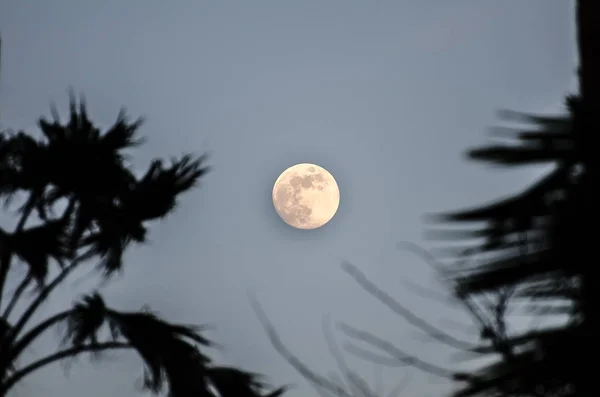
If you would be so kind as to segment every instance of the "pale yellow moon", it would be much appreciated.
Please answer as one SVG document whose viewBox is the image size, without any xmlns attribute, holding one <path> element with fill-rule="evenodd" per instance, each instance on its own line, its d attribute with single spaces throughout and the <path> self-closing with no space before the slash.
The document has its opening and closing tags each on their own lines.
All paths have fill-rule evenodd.
<svg viewBox="0 0 600 397">
<path fill-rule="evenodd" d="M 340 203 L 340 194 L 338 186 L 333 176 L 326 169 L 314 164 L 304 163 L 295 165 L 285 170 L 276 180 L 272 192 L 273 203 L 277 213 L 290 226 L 301 229 L 316 229 L 328 223 L 336 213 Z"/>
</svg>

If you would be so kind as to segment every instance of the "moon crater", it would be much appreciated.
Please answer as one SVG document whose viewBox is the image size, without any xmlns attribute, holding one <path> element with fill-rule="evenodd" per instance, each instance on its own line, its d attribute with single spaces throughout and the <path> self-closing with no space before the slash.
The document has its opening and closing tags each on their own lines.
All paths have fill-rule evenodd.
<svg viewBox="0 0 600 397">
<path fill-rule="evenodd" d="M 284 171 L 275 182 L 273 189 L 273 202 L 278 215 L 291 226 L 302 229 L 312 229 L 320 227 L 330 221 L 337 211 L 339 204 L 339 191 L 336 181 L 328 171 L 321 167 L 311 164 L 297 164 Z"/>
</svg>

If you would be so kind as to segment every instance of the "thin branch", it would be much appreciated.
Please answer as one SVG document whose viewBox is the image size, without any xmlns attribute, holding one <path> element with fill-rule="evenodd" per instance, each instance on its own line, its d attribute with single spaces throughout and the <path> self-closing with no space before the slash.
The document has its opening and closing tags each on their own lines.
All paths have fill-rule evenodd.
<svg viewBox="0 0 600 397">
<path fill-rule="evenodd" d="M 338 385 L 328 379 L 317 374 L 311 370 L 285 347 L 275 329 L 268 319 L 261 306 L 253 295 L 249 294 L 248 298 L 252 307 L 268 337 L 272 345 L 275 349 L 296 371 L 313 385 L 323 389 L 328 392 L 340 397 L 354 397 Z"/>
<path fill-rule="evenodd" d="M 415 243 L 407 242 L 399 242 L 398 247 L 406 250 L 418 256 L 435 271 L 439 274 L 443 281 L 451 284 L 455 292 L 458 292 L 457 284 L 449 275 L 443 264 L 434 257 L 429 251 Z M 486 318 L 485 312 L 480 303 L 472 299 L 458 295 L 458 302 L 463 304 L 467 310 L 479 323 L 484 328 L 491 329 L 491 323 L 490 319 Z M 478 249 L 474 248 L 468 248 L 461 250 L 460 254 L 463 258 L 462 263 L 463 265 L 467 261 L 467 257 L 476 253 Z"/>
<path fill-rule="evenodd" d="M 440 321 L 440 326 L 446 329 L 453 329 L 458 332 L 462 333 L 463 335 L 468 336 L 475 338 L 478 338 L 480 333 L 479 329 L 477 325 L 473 323 L 469 324 L 463 323 L 451 318 L 441 317 L 439 321 Z"/>
<path fill-rule="evenodd" d="M 27 322 L 33 315 L 40 305 L 46 300 L 49 295 L 79 264 L 90 258 L 94 253 L 90 250 L 78 257 L 57 276 L 56 276 L 54 280 L 42 289 L 34 300 L 28 307 L 19 319 L 16 324 L 8 339 L 8 343 L 13 343 L 25 326 Z"/>
<path fill-rule="evenodd" d="M 505 326 L 504 310 L 506 306 L 502 301 L 503 298 L 502 293 L 499 295 L 500 301 L 494 301 L 490 293 L 482 295 L 483 304 L 472 298 L 461 295 L 456 282 L 449 277 L 443 266 L 430 252 L 416 244 L 404 242 L 399 244 L 398 246 L 416 254 L 420 257 L 449 282 L 453 284 L 454 289 L 457 293 L 459 300 L 479 323 L 482 330 L 481 335 L 488 339 L 498 352 L 508 359 L 511 353 L 503 341 L 503 330 Z M 467 249 L 462 254 L 464 258 L 463 263 L 467 260 L 466 258 L 476 253 L 477 249 Z M 471 348 L 466 350 L 469 357 L 473 357 L 473 351 L 477 350 L 476 345 Z M 486 315 L 486 308 L 481 306 L 485 306 L 492 309 L 493 314 L 492 318 Z M 507 291 L 506 299 L 515 291 Z"/>
<path fill-rule="evenodd" d="M 21 339 L 17 340 L 12 349 L 10 349 L 10 356 L 9 358 L 10 362 L 14 362 L 25 349 L 39 336 L 45 331 L 53 326 L 66 319 L 72 312 L 72 310 L 68 310 L 56 314 L 48 318 L 37 325 L 27 332 Z"/>
<path fill-rule="evenodd" d="M 352 389 L 352 382 L 348 378 L 348 374 L 350 370 L 331 332 L 331 321 L 328 315 L 323 321 L 322 325 L 323 331 L 328 348 L 338 367 L 341 371 L 344 379 L 340 379 L 340 383 L 344 385 L 348 389 Z M 350 381 L 350 384 L 347 383 Z"/>
<path fill-rule="evenodd" d="M 414 282 L 407 280 L 403 280 L 402 283 L 406 288 L 406 289 L 423 298 L 428 299 L 437 303 L 444 305 L 444 307 L 449 308 L 453 310 L 459 310 L 456 304 L 456 297 L 449 294 L 443 294 L 430 288 L 425 287 Z"/>
<path fill-rule="evenodd" d="M 386 397 L 398 397 L 406 388 L 410 382 L 412 378 L 409 373 L 403 377 L 401 381 L 397 383 L 397 385 L 388 393 Z"/>
<path fill-rule="evenodd" d="M 330 352 L 342 374 L 345 379 L 345 383 L 349 390 L 357 391 L 365 397 L 375 397 L 375 393 L 371 391 L 366 382 L 355 373 L 348 365 L 332 334 L 330 324 L 330 319 L 328 318 L 323 323 L 323 330 L 328 347 Z"/>
<path fill-rule="evenodd" d="M 22 208 L 23 212 L 15 229 L 14 233 L 17 234 L 24 230 L 25 225 L 31 214 L 35 206 L 36 197 L 41 192 L 37 189 L 30 193 L 27 201 Z"/>
<path fill-rule="evenodd" d="M 344 382 L 340 374 L 334 371 L 328 371 L 327 375 L 327 379 L 328 379 L 339 388 L 344 388 L 345 386 Z M 329 395 L 333 395 L 335 396 L 336 394 L 330 390 L 324 389 L 322 386 L 311 384 L 315 390 L 316 389 L 329 393 Z M 349 394 L 351 394 L 350 391 L 345 391 Z"/>
<path fill-rule="evenodd" d="M 416 255 L 423 259 L 433 270 L 441 276 L 447 277 L 447 272 L 444 267 L 444 264 L 436 259 L 431 253 L 417 244 L 410 242 L 405 241 L 397 242 L 397 246 L 399 249 L 403 249 Z M 473 249 L 467 248 L 462 251 L 461 254 L 469 253 Z"/>
<path fill-rule="evenodd" d="M 311 383 L 311 385 L 317 394 L 321 397 L 337 397 L 334 393 L 328 390 L 318 386 Z"/>
<path fill-rule="evenodd" d="M 5 283 L 10 267 L 12 257 L 12 253 L 9 248 L 5 246 L 2 248 L 2 252 L 0 252 L 0 309 L 1 307 L 4 291 L 4 287 Z"/>
<path fill-rule="evenodd" d="M 343 270 L 355 279 L 360 286 L 385 305 L 412 325 L 422 330 L 434 339 L 461 350 L 469 350 L 477 346 L 475 344 L 460 340 L 450 335 L 445 333 L 416 315 L 398 302 L 388 294 L 377 287 L 374 283 L 367 279 L 365 275 L 355 266 L 345 261 L 342 265 Z"/>
<path fill-rule="evenodd" d="M 355 372 L 351 370 L 347 375 L 348 380 L 352 383 L 353 389 L 359 391 L 363 396 L 368 397 L 377 397 L 375 392 L 371 391 L 366 381 Z"/>
<path fill-rule="evenodd" d="M 109 350 L 126 349 L 130 349 L 133 347 L 129 344 L 120 342 L 108 342 L 91 345 L 83 345 L 62 350 L 38 360 L 15 372 L 4 381 L 0 389 L 0 395 L 6 395 L 9 390 L 19 381 L 33 372 L 45 366 L 70 357 L 73 357 L 82 353 L 91 352 L 95 353 Z"/>
<path fill-rule="evenodd" d="M 22 294 L 30 283 L 32 279 L 31 275 L 28 273 L 18 286 L 13 295 L 9 303 L 2 316 L 3 320 L 7 320 L 16 305 Z"/>
<path fill-rule="evenodd" d="M 377 396 L 381 396 L 383 397 L 384 390 L 383 379 L 382 374 L 383 376 L 382 366 L 375 363 L 373 363 L 373 385 L 375 393 Z"/>
<path fill-rule="evenodd" d="M 410 363 L 399 361 L 396 357 L 383 356 L 361 347 L 355 345 L 350 343 L 344 343 L 344 349 L 350 353 L 362 359 L 370 362 L 388 367 L 395 368 L 402 367 L 406 367 L 411 365 Z"/>
<path fill-rule="evenodd" d="M 385 352 L 401 363 L 412 366 L 428 373 L 444 378 L 453 379 L 453 372 L 447 369 L 428 363 L 402 351 L 390 342 L 378 337 L 367 331 L 362 331 L 342 323 L 341 328 L 344 333 L 353 338 L 361 341 L 378 348 Z"/>
</svg>

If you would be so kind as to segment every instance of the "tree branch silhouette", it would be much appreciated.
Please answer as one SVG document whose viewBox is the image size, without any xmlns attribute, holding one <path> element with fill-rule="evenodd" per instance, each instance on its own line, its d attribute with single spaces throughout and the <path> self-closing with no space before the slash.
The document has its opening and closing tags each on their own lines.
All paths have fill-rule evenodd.
<svg viewBox="0 0 600 397">
<path fill-rule="evenodd" d="M 312 386 L 326 391 L 340 397 L 354 397 L 341 386 L 318 374 L 313 371 L 287 349 L 281 340 L 273 325 L 269 320 L 261 306 L 256 298 L 253 294 L 248 294 L 249 301 L 261 325 L 265 331 L 272 345 L 279 354 L 301 375 L 310 382 Z"/>
<path fill-rule="evenodd" d="M 7 277 L 10 269 L 12 256 L 12 252 L 8 249 L 2 249 L 0 256 L 0 308 L 2 307 L 2 303 L 4 294 L 4 290 Z M 16 234 L 20 233 L 23 229 L 27 221 L 33 210 L 33 206 L 27 205 L 24 210 L 21 216 L 13 233 Z M 28 202 L 32 199 L 33 193 L 31 193 Z"/>
<path fill-rule="evenodd" d="M 32 280 L 32 278 L 28 273 L 19 284 L 7 306 L 3 314 L 2 313 L 2 318 L 6 321 L 8 321 L 10 315 L 14 309 L 20 298 L 23 293 L 29 285 Z"/>
<path fill-rule="evenodd" d="M 20 381 L 37 370 L 49 365 L 67 358 L 71 358 L 83 353 L 97 353 L 109 350 L 133 349 L 133 347 L 127 343 L 115 342 L 107 342 L 103 343 L 93 344 L 88 345 L 73 347 L 61 350 L 40 359 L 26 366 L 10 375 L 2 384 L 0 390 L 0 394 L 5 394 Z"/>
<path fill-rule="evenodd" d="M 426 362 L 414 356 L 408 354 L 399 349 L 392 343 L 376 336 L 368 331 L 362 331 L 342 323 L 341 328 L 343 333 L 357 340 L 364 342 L 385 352 L 400 363 L 412 366 L 425 372 L 443 378 L 452 379 L 453 375 L 453 372 L 449 370 Z"/>
<path fill-rule="evenodd" d="M 360 286 L 394 312 L 399 315 L 412 325 L 422 330 L 428 335 L 434 339 L 443 343 L 461 350 L 469 350 L 475 347 L 476 345 L 456 338 L 444 332 L 430 324 L 406 308 L 388 294 L 381 290 L 364 275 L 357 267 L 346 261 L 342 265 L 342 269 L 352 277 Z"/>
<path fill-rule="evenodd" d="M 82 263 L 93 256 L 93 252 L 90 250 L 76 259 L 68 266 L 63 269 L 54 279 L 54 280 L 42 289 L 17 321 L 10 335 L 7 339 L 7 343 L 13 343 L 26 325 L 30 318 L 34 315 L 36 311 L 46 300 L 53 290 L 59 286 L 73 270 L 74 270 Z"/>
</svg>

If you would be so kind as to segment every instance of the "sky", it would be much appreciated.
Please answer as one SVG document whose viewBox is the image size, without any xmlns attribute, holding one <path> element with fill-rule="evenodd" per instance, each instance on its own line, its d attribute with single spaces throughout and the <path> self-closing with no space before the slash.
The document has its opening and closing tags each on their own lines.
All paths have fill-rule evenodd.
<svg viewBox="0 0 600 397">
<path fill-rule="evenodd" d="M 564 95 L 574 88 L 575 58 L 572 2 L 561 0 L 419 0 L 361 0 L 145 1 L 3 0 L 0 6 L 2 57 L 0 84 L 0 121 L 3 127 L 36 132 L 36 119 L 48 113 L 52 100 L 65 115 L 69 88 L 85 94 L 92 120 L 109 127 L 123 106 L 133 118 L 143 116 L 147 120 L 139 132 L 148 142 L 134 153 L 136 168 L 141 170 L 152 158 L 209 152 L 212 169 L 197 188 L 183 197 L 175 215 L 151 226 L 150 244 L 129 250 L 125 272 L 109 284 L 99 284 L 93 273 L 79 274 L 44 307 L 47 316 L 92 289 L 98 288 L 111 306 L 130 311 L 147 305 L 171 321 L 215 325 L 207 335 L 225 348 L 210 353 L 218 362 L 265 374 L 271 383 L 294 385 L 289 397 L 316 396 L 315 392 L 272 348 L 249 303 L 247 294 L 253 292 L 289 349 L 320 374 L 337 369 L 326 345 L 322 323 L 326 316 L 378 334 L 411 353 L 451 369 L 456 367 L 449 350 L 430 341 L 367 294 L 339 266 L 343 259 L 355 264 L 372 280 L 422 317 L 466 339 L 468 330 L 450 324 L 468 320 L 462 312 L 417 294 L 406 283 L 415 283 L 445 293 L 425 263 L 396 247 L 401 240 L 435 247 L 424 238 L 423 214 L 466 207 L 519 191 L 540 171 L 503 171 L 467 162 L 462 154 L 465 148 L 486 142 L 486 130 L 499 122 L 495 112 L 506 108 L 531 112 L 560 111 Z M 113 355 L 97 363 L 82 358 L 70 367 L 55 366 L 39 371 L 11 392 L 14 397 L 38 394 L 93 397 L 141 395 L 138 389 L 142 368 L 134 354 Z M 342 199 L 337 214 L 327 226 L 311 231 L 291 229 L 275 214 L 270 192 L 277 176 L 289 166 L 301 162 L 316 163 L 332 172 L 339 185 Z M 412 378 L 402 395 L 434 396 L 449 391 L 445 382 L 410 368 L 378 368 L 350 355 L 348 359 L 372 385 L 381 381 L 387 391 L 404 375 Z M 32 357 L 51 348 L 58 335 L 51 335 L 31 351 Z"/>
</svg>

